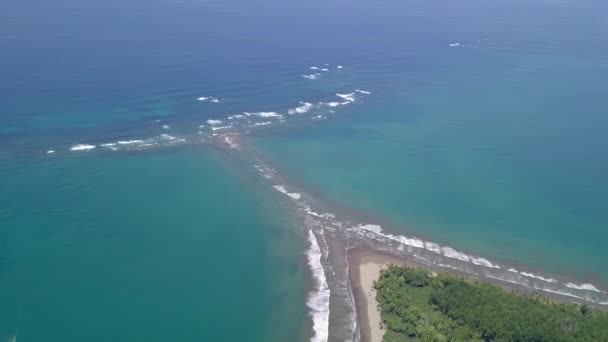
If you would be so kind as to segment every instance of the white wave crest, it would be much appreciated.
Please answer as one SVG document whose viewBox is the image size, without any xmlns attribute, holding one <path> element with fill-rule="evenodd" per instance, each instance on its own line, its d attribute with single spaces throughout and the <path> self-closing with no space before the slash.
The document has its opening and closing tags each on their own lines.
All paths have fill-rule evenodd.
<svg viewBox="0 0 608 342">
<path fill-rule="evenodd" d="M 458 42 L 453 42 L 455 43 L 449 43 L 449 46 L 452 47 L 461 47 L 462 45 L 462 44 Z"/>
<path fill-rule="evenodd" d="M 342 65 L 338 65 L 337 68 L 339 69 L 343 69 L 343 66 Z"/>
<path fill-rule="evenodd" d="M 202 102 L 206 102 L 206 101 L 214 103 L 218 103 L 220 102 L 219 98 L 210 96 L 208 97 L 203 97 L 205 96 L 197 98 L 197 100 Z"/>
<path fill-rule="evenodd" d="M 319 79 L 319 75 L 315 74 L 312 74 L 308 75 L 301 75 L 301 77 L 312 80 L 317 80 Z"/>
<path fill-rule="evenodd" d="M 303 114 L 309 111 L 314 107 L 312 103 L 304 102 L 300 102 L 301 104 L 301 106 L 291 109 L 288 110 L 288 114 L 292 115 L 299 114 Z"/>
<path fill-rule="evenodd" d="M 355 95 L 356 95 L 354 92 L 349 94 L 344 94 L 338 93 L 335 95 L 343 99 L 348 102 L 353 102 L 356 100 Z"/>
<path fill-rule="evenodd" d="M 234 149 L 238 149 L 239 147 L 239 145 L 237 141 L 232 135 L 228 134 L 224 137 L 225 144 L 226 143 L 230 148 Z"/>
<path fill-rule="evenodd" d="M 256 123 L 252 125 L 251 126 L 251 127 L 264 126 L 272 124 L 272 122 L 260 122 Z"/>
<path fill-rule="evenodd" d="M 441 246 L 435 243 L 425 241 L 415 238 L 410 238 L 405 236 L 388 234 L 383 233 L 380 226 L 366 224 L 368 225 L 359 225 L 354 228 L 370 231 L 383 237 L 400 243 L 404 245 L 420 248 L 442 255 L 446 257 L 472 263 L 476 265 L 488 267 L 489 268 L 500 269 L 501 267 L 492 263 L 484 258 L 470 256 L 462 252 L 460 252 L 449 246 Z"/>
<path fill-rule="evenodd" d="M 481 257 L 470 257 L 470 259 L 473 264 L 487 267 L 492 268 L 499 268 L 486 259 Z"/>
<path fill-rule="evenodd" d="M 355 91 L 361 94 L 367 95 L 372 94 L 370 93 L 372 92 L 359 89 L 356 89 Z"/>
<path fill-rule="evenodd" d="M 555 290 L 547 288 L 544 288 L 534 287 L 535 289 L 540 290 L 551 293 L 559 294 L 559 295 L 571 297 L 584 300 L 588 300 L 587 299 L 581 296 L 576 295 L 571 293 L 560 290 Z"/>
<path fill-rule="evenodd" d="M 570 288 L 582 290 L 587 290 L 591 291 L 600 292 L 600 293 L 603 292 L 594 286 L 594 285 L 586 283 L 582 284 L 579 285 L 571 282 L 569 282 L 565 284 L 565 286 Z"/>
<path fill-rule="evenodd" d="M 128 140 L 126 141 L 118 141 L 117 144 L 122 145 L 139 144 L 145 142 L 142 140 Z"/>
<path fill-rule="evenodd" d="M 557 280 L 553 278 L 546 278 L 541 276 L 526 272 L 521 272 L 520 274 L 524 276 L 541 280 L 546 282 L 553 283 L 557 283 Z"/>
<path fill-rule="evenodd" d="M 329 334 L 329 310 L 330 290 L 327 281 L 324 269 L 321 263 L 322 253 L 314 233 L 310 229 L 308 240 L 310 244 L 310 248 L 306 253 L 308 261 L 315 283 L 315 289 L 309 295 L 307 301 L 307 305 L 311 311 L 313 323 L 313 330 L 314 334 L 311 340 L 313 342 L 327 342 Z"/>
<path fill-rule="evenodd" d="M 438 254 L 441 254 L 441 248 L 438 244 L 431 242 L 425 242 L 424 244 L 426 249 Z"/>
<path fill-rule="evenodd" d="M 76 144 L 70 148 L 70 151 L 74 151 L 91 150 L 97 147 L 95 145 L 83 144 Z"/>
<path fill-rule="evenodd" d="M 212 131 L 220 130 L 224 130 L 233 128 L 232 126 L 228 125 L 226 126 L 217 126 L 211 127 Z"/>
<path fill-rule="evenodd" d="M 301 198 L 301 194 L 299 193 L 287 193 L 288 196 L 296 200 L 302 199 Z"/>
<path fill-rule="evenodd" d="M 170 126 L 165 124 L 166 125 L 162 125 L 162 128 L 166 130 L 170 129 L 171 127 Z"/>
<path fill-rule="evenodd" d="M 274 185 L 273 188 L 282 193 L 287 194 L 288 192 L 283 185 Z"/>
<path fill-rule="evenodd" d="M 469 262 L 470 262 L 470 258 L 465 254 L 457 251 L 451 247 L 442 247 L 441 250 L 442 250 L 442 254 L 447 257 L 464 261 Z"/>
<path fill-rule="evenodd" d="M 260 117 L 265 118 L 282 118 L 284 117 L 280 114 L 275 112 L 258 112 L 256 113 L 249 113 L 249 114 Z"/>
<path fill-rule="evenodd" d="M 367 230 L 380 234 L 382 233 L 382 228 L 380 225 L 370 224 L 362 224 L 364 225 L 360 225 L 357 227 L 363 229 Z"/>
<path fill-rule="evenodd" d="M 274 185 L 273 188 L 282 193 L 292 198 L 293 199 L 298 200 L 301 198 L 301 194 L 299 193 L 291 193 L 287 191 L 283 185 Z"/>
<path fill-rule="evenodd" d="M 207 123 L 211 125 L 217 125 L 222 123 L 222 121 L 220 120 L 209 119 L 208 121 L 207 119 Z"/>
<path fill-rule="evenodd" d="M 162 134 L 161 137 L 161 139 L 166 140 L 176 140 L 177 138 L 168 134 Z"/>
</svg>

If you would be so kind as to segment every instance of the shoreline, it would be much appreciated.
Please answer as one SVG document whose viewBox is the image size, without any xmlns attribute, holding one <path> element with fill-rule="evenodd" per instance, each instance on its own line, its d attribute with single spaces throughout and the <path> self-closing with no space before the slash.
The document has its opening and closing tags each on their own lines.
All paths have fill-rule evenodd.
<svg viewBox="0 0 608 342">
<path fill-rule="evenodd" d="M 375 299 L 376 292 L 373 288 L 373 283 L 378 279 L 381 270 L 386 268 L 389 264 L 406 265 L 410 265 L 414 266 L 415 264 L 404 259 L 385 253 L 379 251 L 360 248 L 355 248 L 348 251 L 349 273 L 349 279 L 351 283 L 358 323 L 361 335 L 361 342 L 381 342 L 385 331 L 381 327 L 381 319 L 380 312 Z"/>
<path fill-rule="evenodd" d="M 384 332 L 381 328 L 381 318 L 376 301 L 372 283 L 378 279 L 380 270 L 390 264 L 423 267 L 433 272 L 444 273 L 472 280 L 493 284 L 506 290 L 527 293 L 539 292 L 543 298 L 558 302 L 577 302 L 593 300 L 580 297 L 575 298 L 567 292 L 551 292 L 562 291 L 562 286 L 567 286 L 568 277 L 560 282 L 551 278 L 544 278 L 537 273 L 547 276 L 545 272 L 518 271 L 504 263 L 495 263 L 472 253 L 465 254 L 446 245 L 442 245 L 413 237 L 394 235 L 383 231 L 384 226 L 372 224 L 362 224 L 357 222 L 385 222 L 380 219 L 368 219 L 368 215 L 327 201 L 319 194 L 306 189 L 300 184 L 295 185 L 269 162 L 252 144 L 250 135 L 232 134 L 218 134 L 210 141 L 211 145 L 230 155 L 239 155 L 238 160 L 244 163 L 249 175 L 258 175 L 257 179 L 276 191 L 277 196 L 293 210 L 294 217 L 309 233 L 314 231 L 317 240 L 315 253 L 320 255 L 319 261 L 324 272 L 323 279 L 315 276 L 315 270 L 319 270 L 318 265 L 310 265 L 310 255 L 307 262 L 311 281 L 306 304 L 309 310 L 312 341 L 329 341 L 349 339 L 364 341 L 381 342 Z M 605 309 L 602 302 L 597 305 L 587 304 Z M 320 295 L 328 290 L 332 296 Z M 311 296 L 320 299 L 311 301 Z"/>
<path fill-rule="evenodd" d="M 390 264 L 405 266 L 422 267 L 432 272 L 445 273 L 455 276 L 463 277 L 467 279 L 491 284 L 499 287 L 507 291 L 514 291 L 525 294 L 530 294 L 536 292 L 528 288 L 496 279 L 476 276 L 455 270 L 449 270 L 422 263 L 414 259 L 396 255 L 369 247 L 355 247 L 346 251 L 349 265 L 349 279 L 351 283 L 358 324 L 361 335 L 361 342 L 381 342 L 385 331 L 381 326 L 381 318 L 379 309 L 375 298 L 376 292 L 372 284 L 378 279 L 381 270 L 387 268 Z M 569 300 L 561 296 L 543 292 L 540 295 L 550 301 L 565 303 L 581 304 L 579 301 Z"/>
</svg>

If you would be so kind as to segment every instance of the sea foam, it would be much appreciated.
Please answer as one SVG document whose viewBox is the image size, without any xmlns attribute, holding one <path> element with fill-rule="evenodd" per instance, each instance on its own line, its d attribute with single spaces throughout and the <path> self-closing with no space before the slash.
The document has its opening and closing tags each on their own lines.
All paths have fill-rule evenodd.
<svg viewBox="0 0 608 342">
<path fill-rule="evenodd" d="M 293 199 L 297 200 L 301 199 L 301 194 L 299 193 L 291 193 L 287 191 L 283 185 L 276 185 L 272 187 L 282 193 L 292 198 Z"/>
<path fill-rule="evenodd" d="M 312 80 L 316 80 L 319 79 L 319 75 L 317 74 L 312 74 L 308 75 L 301 75 L 301 77 Z"/>
<path fill-rule="evenodd" d="M 308 261 L 315 283 L 315 289 L 309 295 L 307 301 L 307 305 L 310 309 L 313 322 L 313 330 L 314 334 L 311 340 L 313 342 L 324 342 L 328 341 L 329 331 L 329 309 L 330 291 L 321 261 L 322 253 L 317 240 L 312 230 L 309 230 L 309 235 L 308 240 L 310 244 L 310 248 L 306 253 Z"/>
<path fill-rule="evenodd" d="M 220 102 L 219 98 L 210 96 L 208 97 L 202 96 L 204 97 L 200 97 L 196 99 L 199 101 L 204 102 L 218 103 Z"/>
<path fill-rule="evenodd" d="M 249 113 L 249 114 L 260 117 L 265 118 L 283 118 L 283 116 L 278 113 L 274 112 L 258 112 L 256 113 Z"/>
<path fill-rule="evenodd" d="M 70 151 L 75 151 L 90 150 L 96 148 L 96 146 L 95 145 L 83 144 L 76 144 L 70 148 Z"/>
<path fill-rule="evenodd" d="M 538 279 L 546 282 L 553 283 L 557 283 L 557 280 L 553 278 L 546 278 L 542 276 L 526 272 L 521 272 L 520 274 L 525 276 L 528 277 Z"/>
<path fill-rule="evenodd" d="M 292 115 L 299 114 L 303 114 L 309 111 L 314 107 L 312 103 L 304 102 L 300 102 L 301 106 L 291 109 L 288 110 L 288 114 Z"/>
<path fill-rule="evenodd" d="M 177 138 L 168 134 L 161 134 L 161 139 L 166 140 L 176 140 Z"/>
<path fill-rule="evenodd" d="M 120 145 L 126 145 L 135 144 L 139 144 L 145 142 L 142 140 L 128 140 L 126 141 L 118 141 L 117 143 Z"/>
<path fill-rule="evenodd" d="M 272 124 L 272 122 L 257 122 L 259 123 L 255 123 L 252 125 L 250 126 L 253 127 L 264 126 Z"/>
<path fill-rule="evenodd" d="M 348 102 L 354 102 L 355 100 L 355 94 L 354 92 L 349 94 L 344 94 L 338 93 L 335 95 L 347 101 Z"/>
<path fill-rule="evenodd" d="M 565 284 L 565 286 L 570 288 L 582 290 L 586 290 L 598 292 L 603 292 L 594 286 L 594 285 L 586 283 L 584 284 L 580 284 L 580 285 L 570 282 L 569 282 Z"/>
<path fill-rule="evenodd" d="M 597 303 L 604 306 L 601 301 L 594 297 L 589 295 L 581 296 L 577 292 L 573 293 L 555 287 L 561 285 L 579 291 L 588 291 L 600 293 L 607 293 L 588 283 L 578 284 L 572 282 L 562 283 L 555 279 L 524 271 L 520 272 L 514 268 L 510 267 L 506 271 L 501 277 L 484 271 L 484 276 L 532 288 L 543 291 L 585 300 Z M 472 256 L 456 250 L 448 246 L 441 246 L 432 242 L 428 242 L 415 238 L 410 238 L 403 236 L 383 233 L 380 225 L 361 224 L 354 227 L 355 231 L 367 238 L 380 241 L 384 238 L 398 242 L 403 245 L 424 249 L 443 256 L 454 259 L 495 270 L 501 269 L 502 267 L 491 262 L 485 258 Z M 455 266 L 441 263 L 438 266 L 451 268 L 475 274 L 470 270 L 465 270 Z M 541 285 L 538 281 L 549 283 L 546 285 Z M 398 250 L 404 250 L 400 246 Z"/>
<path fill-rule="evenodd" d="M 410 238 L 405 236 L 383 233 L 381 226 L 378 225 L 362 224 L 355 227 L 354 229 L 358 230 L 365 235 L 365 231 L 369 231 L 381 236 L 400 243 L 404 245 L 425 249 L 434 253 L 450 258 L 474 264 L 480 266 L 496 269 L 500 269 L 501 267 L 492 263 L 488 260 L 484 258 L 471 256 L 456 250 L 454 248 L 447 246 L 440 246 L 439 244 L 428 242 L 415 238 Z M 373 235 L 369 237 L 373 239 Z"/>
<path fill-rule="evenodd" d="M 233 128 L 232 126 L 228 125 L 226 126 L 217 126 L 211 127 L 212 132 L 213 131 L 220 130 L 224 130 Z"/>
</svg>

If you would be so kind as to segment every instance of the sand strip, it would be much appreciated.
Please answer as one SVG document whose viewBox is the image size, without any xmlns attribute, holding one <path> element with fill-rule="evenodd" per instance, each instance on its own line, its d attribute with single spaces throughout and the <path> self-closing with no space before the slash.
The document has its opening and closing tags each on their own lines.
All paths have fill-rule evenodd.
<svg viewBox="0 0 608 342">
<path fill-rule="evenodd" d="M 386 268 L 391 264 L 396 264 L 400 265 L 411 264 L 405 260 L 381 252 L 358 249 L 354 249 L 349 252 L 349 259 L 350 279 L 352 284 L 359 324 L 361 328 L 361 342 L 381 342 L 385 331 L 381 327 L 381 318 L 379 309 L 376 300 L 376 292 L 372 285 L 379 277 L 381 270 Z"/>
</svg>

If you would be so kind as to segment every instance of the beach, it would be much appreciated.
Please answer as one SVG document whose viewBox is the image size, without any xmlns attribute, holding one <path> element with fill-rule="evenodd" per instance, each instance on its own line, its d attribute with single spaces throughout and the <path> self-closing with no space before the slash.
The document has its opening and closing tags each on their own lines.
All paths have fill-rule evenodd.
<svg viewBox="0 0 608 342">
<path fill-rule="evenodd" d="M 353 293 L 362 342 L 381 342 L 385 332 L 382 326 L 381 314 L 376 299 L 376 291 L 373 283 L 379 279 L 381 271 L 392 265 L 405 265 L 425 268 L 434 272 L 442 272 L 456 276 L 461 276 L 472 280 L 485 282 L 502 288 L 508 291 L 516 291 L 524 293 L 531 293 L 530 289 L 495 279 L 470 275 L 454 270 L 445 270 L 421 263 L 415 260 L 392 255 L 386 252 L 367 248 L 356 247 L 348 251 L 349 275 Z M 544 298 L 557 302 L 578 302 L 552 293 L 543 293 Z"/>
<path fill-rule="evenodd" d="M 387 268 L 390 264 L 403 265 L 413 265 L 414 263 L 377 251 L 362 249 L 352 249 L 349 253 L 350 277 L 356 304 L 357 315 L 361 332 L 361 342 L 381 342 L 385 331 L 382 327 L 380 312 L 375 298 L 376 294 L 374 287 L 374 282 L 379 278 L 381 270 Z"/>
</svg>

